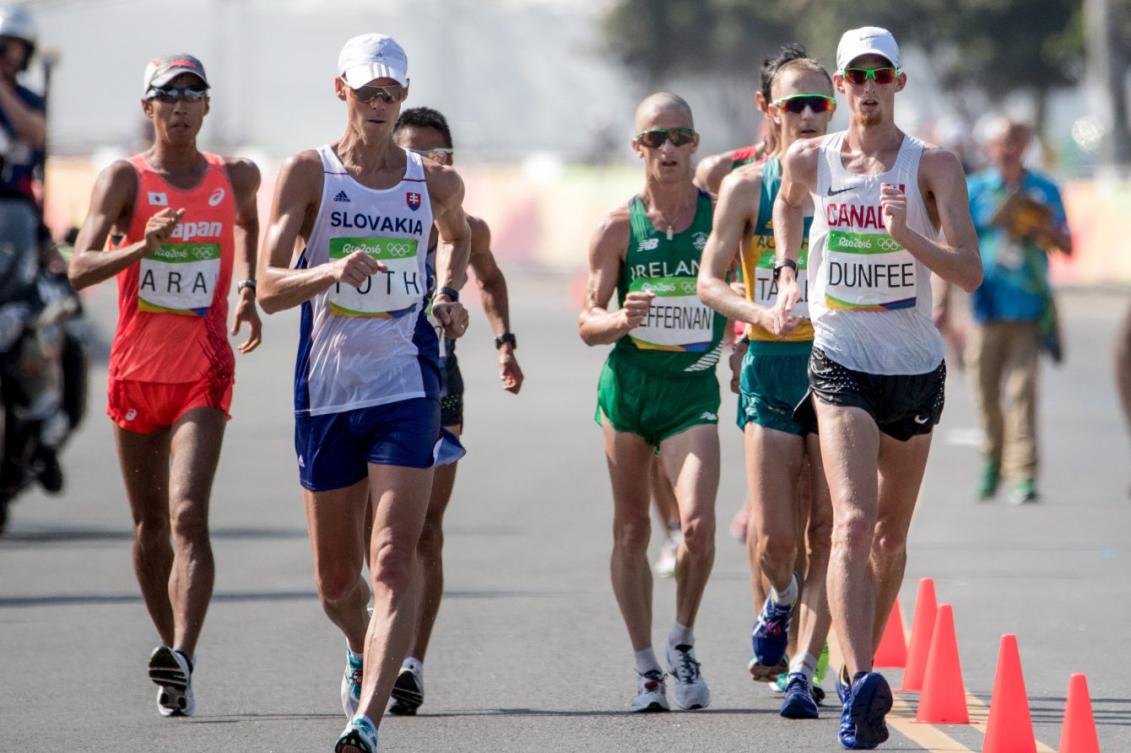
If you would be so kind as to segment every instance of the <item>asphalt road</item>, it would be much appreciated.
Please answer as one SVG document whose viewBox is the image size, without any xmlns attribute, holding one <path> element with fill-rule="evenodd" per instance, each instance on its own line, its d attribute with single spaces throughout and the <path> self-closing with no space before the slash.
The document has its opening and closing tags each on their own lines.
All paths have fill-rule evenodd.
<svg viewBox="0 0 1131 753">
<path fill-rule="evenodd" d="M 382 751 L 834 751 L 837 712 L 829 706 L 817 722 L 787 722 L 777 716 L 778 699 L 746 676 L 752 613 L 743 549 L 727 537 L 725 525 L 743 497 L 739 434 L 732 422 L 734 398 L 725 395 L 718 556 L 695 635 L 714 704 L 704 712 L 635 716 L 624 713 L 635 686 L 631 650 L 609 587 L 610 494 L 593 413 L 596 377 L 606 349 L 588 349 L 577 340 L 570 280 L 549 274 L 511 273 L 513 319 L 527 384 L 517 398 L 500 390 L 487 326 L 479 311 L 460 350 L 467 390 L 466 457 L 448 519 L 447 592 L 426 669 L 427 702 L 418 718 L 388 719 L 382 728 Z M 298 318 L 292 312 L 269 318 L 261 351 L 240 359 L 234 407 L 213 497 L 212 526 L 218 572 L 215 596 L 198 652 L 197 715 L 188 721 L 158 718 L 144 664 L 156 641 L 131 573 L 129 517 L 104 408 L 105 365 L 94 370 L 89 420 L 64 454 L 69 486 L 58 499 L 29 493 L 13 508 L 10 532 L 0 540 L 0 751 L 329 751 L 343 723 L 338 698 L 343 642 L 317 604 L 293 450 L 290 388 Z M 1111 342 L 1128 297 L 1091 291 L 1064 295 L 1069 361 L 1042 374 L 1042 503 L 1023 508 L 972 501 L 979 469 L 972 407 L 961 374 L 952 374 L 944 422 L 938 430 L 916 519 L 902 600 L 909 623 L 917 580 L 933 576 L 940 601 L 954 604 L 966 688 L 988 703 L 1000 634 L 1017 633 L 1039 741 L 1056 748 L 1069 672 L 1087 672 L 1104 751 L 1131 751 L 1131 654 L 1124 643 L 1131 618 L 1130 448 L 1112 384 Z M 885 750 L 980 750 L 983 735 L 971 725 L 940 728 L 952 742 L 919 744 L 897 730 L 924 731 L 901 721 Z M 656 581 L 655 638 L 660 647 L 672 620 L 674 583 Z M 107 334 L 115 317 L 111 284 L 90 297 L 92 315 Z"/>
</svg>

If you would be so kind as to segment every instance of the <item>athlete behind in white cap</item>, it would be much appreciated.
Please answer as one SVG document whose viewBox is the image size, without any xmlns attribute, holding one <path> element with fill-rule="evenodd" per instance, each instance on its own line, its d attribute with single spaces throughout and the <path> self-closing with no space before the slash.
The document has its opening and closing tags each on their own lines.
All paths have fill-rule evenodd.
<svg viewBox="0 0 1131 753">
<path fill-rule="evenodd" d="M 905 135 L 893 121 L 895 95 L 907 85 L 895 39 L 885 29 L 866 27 L 845 32 L 838 46 L 835 86 L 844 95 L 850 116 L 849 130 L 792 144 L 784 160 L 782 184 L 774 209 L 779 293 L 770 328 L 782 334 L 797 322 L 793 311 L 801 295 L 795 274 L 807 199 L 811 196 L 816 209 L 809 237 L 809 311 L 815 334 L 809 369 L 810 391 L 795 414 L 802 423 L 816 423 L 834 510 L 834 524 L 828 582 L 830 607 L 846 664 L 847 684 L 837 684 L 844 703 L 838 739 L 846 749 L 872 749 L 888 738 L 885 716 L 893 700 L 885 677 L 872 671 L 873 655 L 902 580 L 906 558 L 906 539 L 929 451 L 932 429 L 939 419 L 944 402 L 945 342 L 932 323 L 931 272 L 970 292 L 981 283 L 982 269 L 961 164 L 954 154 Z"/>
<path fill-rule="evenodd" d="M 409 87 L 405 51 L 389 36 L 366 34 L 349 39 L 339 56 L 334 92 L 345 105 L 346 127 L 339 141 L 294 155 L 281 170 L 260 266 L 259 299 L 268 313 L 301 305 L 300 341 L 295 373 L 295 439 L 319 594 L 325 612 L 347 637 L 347 662 L 340 693 L 348 724 L 336 743 L 335 752 L 373 753 L 377 746 L 377 729 L 411 638 L 414 611 L 412 581 L 417 546 L 428 508 L 436 452 L 441 444 L 439 338 L 428 318 L 428 304 L 445 337 L 458 338 L 467 329 L 467 313 L 458 300 L 469 257 L 470 230 L 462 207 L 463 183 L 456 171 L 396 146 L 392 134 Z M 374 608 L 372 619 L 365 612 L 371 589 L 362 574 L 367 537 Z M 439 237 L 434 270 L 428 263 L 428 242 L 434 221 Z M 365 531 L 365 512 L 372 500 L 373 526 Z"/>
</svg>

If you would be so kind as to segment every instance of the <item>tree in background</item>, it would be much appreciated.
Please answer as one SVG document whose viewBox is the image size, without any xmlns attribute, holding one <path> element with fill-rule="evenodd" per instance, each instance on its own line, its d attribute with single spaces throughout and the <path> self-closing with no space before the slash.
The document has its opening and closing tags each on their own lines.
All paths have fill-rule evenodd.
<svg viewBox="0 0 1131 753">
<path fill-rule="evenodd" d="M 1079 83 L 1084 73 L 1083 17 L 1080 0 L 906 0 L 821 0 L 616 0 L 604 19 L 605 40 L 611 51 L 651 89 L 678 74 L 743 82 L 748 92 L 761 59 L 784 42 L 798 39 L 822 60 L 833 61 L 838 38 L 845 29 L 866 24 L 887 26 L 901 41 L 922 47 L 933 60 L 947 89 L 956 93 L 980 92 L 991 103 L 1021 91 L 1031 96 L 1037 132 L 1044 133 L 1048 98 L 1054 89 Z M 1131 0 L 1102 0 L 1124 6 L 1131 5 Z M 982 113 L 965 113 L 967 120 Z"/>
</svg>

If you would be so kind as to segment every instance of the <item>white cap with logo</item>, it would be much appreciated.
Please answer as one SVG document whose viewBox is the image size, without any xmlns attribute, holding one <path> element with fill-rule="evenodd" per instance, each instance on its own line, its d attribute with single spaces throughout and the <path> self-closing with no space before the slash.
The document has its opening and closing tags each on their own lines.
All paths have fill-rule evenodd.
<svg viewBox="0 0 1131 753">
<path fill-rule="evenodd" d="M 877 55 L 887 59 L 896 69 L 901 67 L 899 48 L 894 36 L 887 29 L 871 26 L 847 30 L 842 36 L 838 45 L 836 57 L 837 69 L 843 71 L 857 58 L 867 55 Z"/>
<path fill-rule="evenodd" d="M 391 78 L 404 87 L 408 84 L 407 69 L 407 57 L 403 49 L 392 37 L 375 33 L 368 33 L 351 38 L 346 42 L 339 54 L 337 70 L 351 88 L 360 88 L 376 78 Z"/>
</svg>

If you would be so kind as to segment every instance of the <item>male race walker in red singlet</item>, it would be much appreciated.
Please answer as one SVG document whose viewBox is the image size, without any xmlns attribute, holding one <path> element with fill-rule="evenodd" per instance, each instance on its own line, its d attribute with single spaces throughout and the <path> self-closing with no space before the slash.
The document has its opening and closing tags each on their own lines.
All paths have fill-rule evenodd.
<svg viewBox="0 0 1131 753">
<path fill-rule="evenodd" d="M 156 142 L 148 151 L 107 167 L 97 179 L 88 215 L 77 239 L 68 277 L 77 290 L 116 276 L 118 281 L 119 318 L 110 353 L 108 414 L 114 422 L 118 454 L 134 521 L 133 562 L 144 600 L 162 642 L 149 657 L 149 678 L 158 685 L 157 708 L 163 716 L 188 716 L 194 713 L 192 678 L 196 647 L 213 588 L 214 566 L 208 530 L 208 508 L 234 384 L 234 359 L 227 335 L 228 296 L 233 269 L 240 280 L 231 333 L 247 322 L 251 336 L 238 350 L 248 354 L 260 344 L 260 323 L 255 305 L 255 253 L 258 231 L 256 196 L 261 174 L 252 162 L 200 152 L 195 142 L 209 108 L 208 83 L 202 63 L 191 55 L 175 55 L 151 61 L 145 70 L 142 109 L 155 126 Z"/>
<path fill-rule="evenodd" d="M 850 116 L 849 130 L 794 143 L 784 159 L 782 184 L 774 210 L 779 292 L 771 327 L 777 334 L 789 330 L 800 291 L 795 275 L 806 201 L 811 196 L 815 211 L 809 239 L 809 311 L 815 332 L 809 368 L 810 392 L 795 414 L 800 421 L 819 428 L 821 453 L 833 503 L 834 523 L 828 585 L 831 612 L 846 663 L 847 682 L 837 684 L 844 703 L 838 739 L 846 749 L 871 749 L 888 739 L 885 717 L 893 702 L 886 678 L 872 671 L 873 656 L 902 580 L 906 559 L 906 539 L 925 468 L 933 427 L 938 423 L 944 402 L 945 342 L 932 322 L 931 272 L 971 292 L 983 276 L 976 235 L 969 212 L 965 178 L 957 156 L 904 134 L 893 121 L 895 95 L 907 85 L 896 41 L 888 31 L 874 26 L 845 31 L 838 46 L 836 88 L 844 95 Z"/>
<path fill-rule="evenodd" d="M 295 440 L 319 595 L 325 612 L 345 635 L 347 660 L 340 697 L 348 721 L 335 746 L 336 753 L 372 753 L 377 749 L 378 727 L 413 633 L 415 556 L 427 512 L 441 430 L 439 343 L 427 307 L 447 337 L 461 337 L 467 326 L 467 311 L 457 302 L 468 264 L 470 231 L 462 206 L 463 182 L 455 171 L 396 146 L 392 133 L 409 86 L 406 53 L 392 37 L 370 33 L 349 39 L 339 54 L 335 92 L 345 106 L 346 128 L 339 141 L 297 154 L 285 164 L 279 178 L 260 267 L 259 301 L 268 313 L 300 305 L 301 323 L 294 384 Z M 372 504 L 373 519 L 369 539 L 370 583 L 363 576 L 366 511 Z M 439 237 L 434 270 L 428 261 L 428 244 L 434 221 Z M 366 611 L 371 589 L 375 603 L 371 619 Z"/>
</svg>

